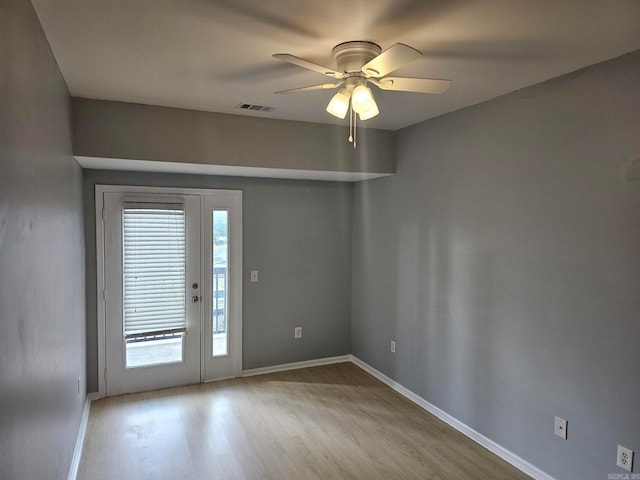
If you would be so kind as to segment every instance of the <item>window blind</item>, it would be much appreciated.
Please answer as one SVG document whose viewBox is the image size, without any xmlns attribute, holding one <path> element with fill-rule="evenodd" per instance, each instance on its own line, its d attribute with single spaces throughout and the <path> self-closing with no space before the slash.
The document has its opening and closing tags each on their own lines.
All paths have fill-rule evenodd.
<svg viewBox="0 0 640 480">
<path fill-rule="evenodd" d="M 163 205 L 160 209 L 146 206 L 125 205 L 123 209 L 123 301 L 124 337 L 134 337 L 146 333 L 153 334 L 186 329 L 185 300 L 185 273 L 186 248 L 185 214 L 183 205 Z"/>
</svg>

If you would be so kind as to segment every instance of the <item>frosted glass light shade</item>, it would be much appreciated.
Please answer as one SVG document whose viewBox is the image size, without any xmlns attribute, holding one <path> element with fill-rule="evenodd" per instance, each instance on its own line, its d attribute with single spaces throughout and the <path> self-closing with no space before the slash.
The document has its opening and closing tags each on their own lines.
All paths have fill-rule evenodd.
<svg viewBox="0 0 640 480">
<path fill-rule="evenodd" d="M 347 113 L 349 106 L 349 99 L 350 101 L 349 92 L 345 89 L 343 89 L 337 93 L 336 93 L 327 106 L 326 111 L 337 118 L 344 119 Z"/>
<path fill-rule="evenodd" d="M 363 85 L 358 85 L 360 86 L 355 87 L 352 94 L 352 106 L 354 110 L 358 113 L 362 113 L 368 111 L 371 107 L 372 104 L 375 104 L 371 90 L 367 87 Z"/>
</svg>

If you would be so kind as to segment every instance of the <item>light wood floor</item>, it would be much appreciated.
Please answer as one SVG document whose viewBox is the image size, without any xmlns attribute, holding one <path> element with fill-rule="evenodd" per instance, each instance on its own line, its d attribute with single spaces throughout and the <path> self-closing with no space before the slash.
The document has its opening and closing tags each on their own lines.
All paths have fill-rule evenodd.
<svg viewBox="0 0 640 480">
<path fill-rule="evenodd" d="M 82 480 L 119 479 L 367 479 L 525 479 L 529 477 L 401 396 L 350 362 L 293 371 L 103 399 L 92 403 L 83 453 L 78 478 Z"/>
</svg>

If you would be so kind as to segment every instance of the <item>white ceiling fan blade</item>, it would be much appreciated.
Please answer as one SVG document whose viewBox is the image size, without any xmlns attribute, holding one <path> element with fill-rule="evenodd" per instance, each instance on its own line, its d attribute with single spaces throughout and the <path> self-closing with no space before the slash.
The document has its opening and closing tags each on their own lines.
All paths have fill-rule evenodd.
<svg viewBox="0 0 640 480">
<path fill-rule="evenodd" d="M 311 86 L 297 88 L 280 91 L 273 93 L 280 94 L 288 94 L 302 92 L 337 88 L 344 84 L 344 81 L 334 83 L 328 83 Z"/>
<path fill-rule="evenodd" d="M 331 77 L 338 78 L 343 78 L 344 74 L 333 69 L 325 66 L 320 65 L 304 59 L 288 54 L 274 54 L 273 57 L 277 59 L 291 63 L 300 67 L 308 69 Z"/>
<path fill-rule="evenodd" d="M 362 67 L 362 71 L 365 75 L 380 78 L 408 63 L 422 57 L 422 53 L 411 47 L 401 43 L 395 44 L 367 63 Z"/>
<path fill-rule="evenodd" d="M 369 81 L 378 87 L 383 90 L 400 91 L 405 91 L 421 93 L 440 94 L 445 92 L 451 86 L 452 80 L 440 79 L 414 78 L 402 77 L 386 77 L 379 80 L 369 79 Z"/>
</svg>

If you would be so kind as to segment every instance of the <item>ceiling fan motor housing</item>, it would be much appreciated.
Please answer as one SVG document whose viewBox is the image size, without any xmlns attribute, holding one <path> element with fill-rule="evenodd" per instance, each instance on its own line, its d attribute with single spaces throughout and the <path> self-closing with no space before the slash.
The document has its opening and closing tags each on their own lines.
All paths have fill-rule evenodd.
<svg viewBox="0 0 640 480">
<path fill-rule="evenodd" d="M 332 52 L 336 62 L 338 71 L 349 73 L 361 73 L 361 67 L 380 54 L 382 50 L 380 46 L 372 42 L 364 41 L 351 41 L 339 44 L 334 47 Z"/>
</svg>

